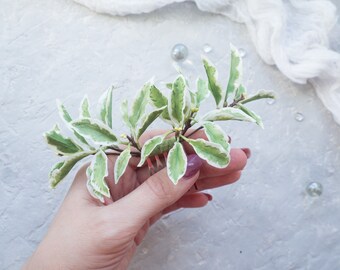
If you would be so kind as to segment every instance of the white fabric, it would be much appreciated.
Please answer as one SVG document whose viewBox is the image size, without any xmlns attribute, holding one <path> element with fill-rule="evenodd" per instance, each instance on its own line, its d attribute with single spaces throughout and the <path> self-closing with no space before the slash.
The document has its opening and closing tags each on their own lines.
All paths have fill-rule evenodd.
<svg viewBox="0 0 340 270">
<path fill-rule="evenodd" d="M 224 15 L 235 21 L 246 24 L 252 39 L 261 58 L 269 65 L 276 65 L 281 72 L 291 80 L 297 83 L 304 83 L 309 82 L 314 86 L 319 97 L 327 108 L 332 112 L 335 120 L 340 124 L 340 54 L 329 49 L 329 35 L 337 20 L 336 8 L 329 0 L 210 0 L 103 0 L 74 0 L 97 12 L 118 15 L 136 14 L 150 12 L 174 2 L 194 1 L 200 10 Z"/>
</svg>

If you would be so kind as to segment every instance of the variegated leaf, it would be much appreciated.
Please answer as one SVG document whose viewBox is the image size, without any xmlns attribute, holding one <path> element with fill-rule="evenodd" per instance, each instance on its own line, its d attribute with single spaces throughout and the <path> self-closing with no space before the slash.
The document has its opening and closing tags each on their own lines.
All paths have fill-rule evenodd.
<svg viewBox="0 0 340 270">
<path fill-rule="evenodd" d="M 222 129 L 221 127 L 216 124 L 212 122 L 205 122 L 203 125 L 205 133 L 210 141 L 217 144 L 221 145 L 226 152 L 229 153 L 230 151 L 229 137 L 227 135 Z"/>
<path fill-rule="evenodd" d="M 169 152 L 167 160 L 167 172 L 169 177 L 174 184 L 177 184 L 179 180 L 183 177 L 186 171 L 187 163 L 187 157 L 185 152 L 181 143 L 177 142 L 176 142 L 173 147 Z"/>
<path fill-rule="evenodd" d="M 204 58 L 203 57 L 203 62 L 206 73 L 207 74 L 209 89 L 214 97 L 216 104 L 216 105 L 218 108 L 222 99 L 222 90 L 217 80 L 218 80 L 218 73 L 215 67 L 210 63 L 208 59 Z"/>
<path fill-rule="evenodd" d="M 239 109 L 230 107 L 225 107 L 227 108 L 224 108 L 213 110 L 204 115 L 201 119 L 201 121 L 217 121 L 234 120 L 241 121 L 256 122 L 253 118 L 249 116 Z"/>
<path fill-rule="evenodd" d="M 242 104 L 238 104 L 237 107 L 243 111 L 245 113 L 254 119 L 259 126 L 263 129 L 264 127 L 261 117 L 243 105 Z"/>
<path fill-rule="evenodd" d="M 81 103 L 80 110 L 80 118 L 89 118 L 91 117 L 89 109 L 89 100 L 87 96 L 87 94 L 83 99 Z"/>
<path fill-rule="evenodd" d="M 241 84 L 236 91 L 234 100 L 237 100 L 235 101 L 242 99 L 240 98 L 245 98 L 247 93 L 246 88 L 245 89 L 244 85 Z"/>
<path fill-rule="evenodd" d="M 217 168 L 223 168 L 227 167 L 230 161 L 230 157 L 228 153 L 223 149 L 221 145 L 201 139 L 197 139 L 195 140 L 186 138 L 185 140 L 193 147 L 197 155 L 201 158 L 207 161 L 208 164 Z"/>
<path fill-rule="evenodd" d="M 115 183 L 117 184 L 124 173 L 132 156 L 131 157 L 130 149 L 131 151 L 130 144 L 129 144 L 125 150 L 120 154 L 115 163 L 114 172 Z"/>
<path fill-rule="evenodd" d="M 186 104 L 185 97 L 185 93 L 186 85 L 184 77 L 181 75 L 179 76 L 178 76 L 173 85 L 173 88 L 168 103 L 168 107 L 169 113 L 171 120 L 176 124 L 174 125 L 180 126 L 183 124 L 184 118 L 184 109 Z"/>
<path fill-rule="evenodd" d="M 152 86 L 151 82 L 147 82 L 143 87 L 138 93 L 136 98 L 133 103 L 132 108 L 131 114 L 129 118 L 132 128 L 135 129 L 139 120 L 143 115 L 145 111 L 148 100 L 149 95 L 151 86 Z"/>
<path fill-rule="evenodd" d="M 65 155 L 70 155 L 79 152 L 83 151 L 83 149 L 71 139 L 62 135 L 58 126 L 59 125 L 55 125 L 53 129 L 51 131 L 44 133 L 44 136 L 48 145 L 58 154 Z"/>
<path fill-rule="evenodd" d="M 197 107 L 199 107 L 202 102 L 207 98 L 209 97 L 209 89 L 208 82 L 200 78 L 198 78 L 197 83 L 197 90 L 196 97 Z"/>
<path fill-rule="evenodd" d="M 89 184 L 93 189 L 95 191 L 106 197 L 111 198 L 109 188 L 104 178 L 108 176 L 107 155 L 101 150 L 99 150 L 93 158 L 90 167 L 91 168 L 89 172 L 90 175 L 90 179 Z"/>
<path fill-rule="evenodd" d="M 87 188 L 92 197 L 99 200 L 103 203 L 105 202 L 104 197 L 100 192 L 95 191 L 91 184 L 91 179 L 93 171 L 92 170 L 90 166 L 89 166 L 86 171 L 87 179 Z"/>
<path fill-rule="evenodd" d="M 242 77 L 242 60 L 236 47 L 231 44 L 230 43 L 231 51 L 231 56 L 230 73 L 229 80 L 226 93 L 225 100 L 226 102 L 230 95 L 234 94 L 235 92 L 239 87 L 241 83 Z"/>
<path fill-rule="evenodd" d="M 265 99 L 269 98 L 271 99 L 275 99 L 275 95 L 274 92 L 268 91 L 261 91 L 256 94 L 252 96 L 248 97 L 240 102 L 240 103 L 245 104 L 249 102 L 250 102 L 261 99 Z"/>
<path fill-rule="evenodd" d="M 153 106 L 157 108 L 160 108 L 168 105 L 168 100 L 161 92 L 158 88 L 153 85 L 152 86 L 150 89 L 150 101 Z M 170 118 L 168 110 L 164 110 L 161 115 L 162 118 L 166 120 L 170 120 Z"/>
<path fill-rule="evenodd" d="M 73 121 L 71 123 L 72 128 L 82 136 L 90 139 L 94 142 L 98 144 L 107 146 L 118 143 L 117 142 L 117 137 L 113 134 L 111 129 L 106 125 L 105 125 L 99 121 L 93 119 L 85 118 Z"/>
<path fill-rule="evenodd" d="M 141 138 L 140 137 L 146 130 L 158 117 L 166 108 L 168 106 L 163 106 L 163 107 L 156 109 L 149 114 L 144 118 L 141 126 L 138 130 L 137 135 L 137 139 Z"/>
<path fill-rule="evenodd" d="M 65 122 L 68 127 L 69 125 L 69 124 L 72 120 L 72 118 L 68 112 L 63 104 L 58 100 L 57 101 L 57 105 L 60 117 Z M 75 131 L 73 131 L 74 134 L 79 141 L 84 144 L 90 146 L 91 149 L 93 149 L 89 144 L 84 137 L 83 137 L 78 133 Z"/>
<path fill-rule="evenodd" d="M 111 87 L 111 88 L 107 90 L 101 98 L 101 105 L 100 114 L 101 120 L 111 128 L 112 128 L 112 108 L 113 104 L 112 103 L 112 94 L 114 87 Z"/>
<path fill-rule="evenodd" d="M 170 90 L 172 90 L 173 86 L 173 83 L 166 83 L 166 87 Z"/>
<path fill-rule="evenodd" d="M 167 134 L 163 135 L 156 136 L 145 142 L 142 148 L 141 154 L 141 158 L 139 164 L 136 166 L 141 167 L 144 163 L 147 158 L 148 158 L 155 148 L 163 142 L 166 136 L 166 135 Z"/>
<path fill-rule="evenodd" d="M 130 128 L 131 128 L 130 119 L 129 121 L 128 106 L 128 102 L 129 101 L 125 100 L 121 103 L 121 111 L 123 120 L 126 125 Z"/>
<path fill-rule="evenodd" d="M 83 152 L 77 153 L 69 157 L 65 160 L 56 164 L 52 169 L 49 175 L 50 183 L 51 187 L 54 188 L 58 185 L 59 182 L 63 180 L 75 165 L 77 162 L 86 157 L 95 153 L 92 151 L 85 151 L 87 152 Z"/>
</svg>

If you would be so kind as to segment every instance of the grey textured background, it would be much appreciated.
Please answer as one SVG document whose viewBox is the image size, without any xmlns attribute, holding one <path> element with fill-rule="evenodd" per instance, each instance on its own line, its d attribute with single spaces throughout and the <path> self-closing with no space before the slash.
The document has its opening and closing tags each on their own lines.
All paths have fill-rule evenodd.
<svg viewBox="0 0 340 270">
<path fill-rule="evenodd" d="M 73 114 L 79 113 L 77 107 L 85 92 L 93 102 L 112 84 L 121 86 L 115 99 L 116 104 L 124 97 L 132 97 L 145 81 L 154 75 L 159 86 L 175 78 L 176 73 L 169 55 L 173 45 L 181 41 L 189 47 L 189 60 L 182 65 L 182 70 L 194 81 L 193 73 L 204 74 L 199 58 L 204 44 L 209 43 L 214 48 L 208 57 L 218 65 L 224 86 L 228 69 L 229 41 L 248 52 L 244 60 L 245 81 L 249 89 L 274 89 L 279 99 L 273 106 L 261 101 L 251 105 L 264 119 L 265 131 L 249 124 L 233 123 L 224 126 L 233 139 L 233 147 L 249 146 L 254 152 L 240 182 L 211 192 L 215 198 L 205 209 L 180 211 L 165 218 L 152 228 L 131 265 L 131 269 L 323 269 L 340 269 L 339 198 L 340 129 L 316 97 L 310 85 L 296 85 L 281 75 L 275 67 L 266 66 L 258 57 L 244 26 L 234 23 L 223 17 L 199 12 L 193 4 L 172 5 L 152 14 L 117 18 L 96 14 L 70 1 L 3 0 L 0 11 L 0 108 L 0 269 L 18 269 L 33 251 L 45 233 L 72 179 L 68 178 L 57 190 L 51 191 L 48 186 L 47 175 L 51 165 L 57 160 L 43 142 L 42 133 L 59 121 L 54 99 L 61 98 Z M 305 188 L 310 181 L 319 181 L 325 188 L 321 197 L 313 198 L 306 195 Z M 122 125 L 119 115 L 115 114 L 115 130 L 122 131 Z M 295 112 L 301 112 L 306 118 L 298 123 L 294 118 Z M 339 37 L 332 36 L 333 46 L 339 50 Z"/>
</svg>

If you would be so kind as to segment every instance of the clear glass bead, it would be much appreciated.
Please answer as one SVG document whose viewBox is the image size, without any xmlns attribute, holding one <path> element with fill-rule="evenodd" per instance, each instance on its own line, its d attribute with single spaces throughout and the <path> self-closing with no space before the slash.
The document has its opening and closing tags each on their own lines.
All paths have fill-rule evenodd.
<svg viewBox="0 0 340 270">
<path fill-rule="evenodd" d="M 301 113 L 297 112 L 295 115 L 295 120 L 299 122 L 302 122 L 304 119 L 304 115 Z"/>
<path fill-rule="evenodd" d="M 172 59 L 176 61 L 184 61 L 188 56 L 188 48 L 183 44 L 177 44 L 172 48 L 171 55 Z"/>
<path fill-rule="evenodd" d="M 317 182 L 312 182 L 307 185 L 306 190 L 308 194 L 309 195 L 313 197 L 316 197 L 321 195 L 323 191 L 323 188 L 321 184 Z"/>
</svg>

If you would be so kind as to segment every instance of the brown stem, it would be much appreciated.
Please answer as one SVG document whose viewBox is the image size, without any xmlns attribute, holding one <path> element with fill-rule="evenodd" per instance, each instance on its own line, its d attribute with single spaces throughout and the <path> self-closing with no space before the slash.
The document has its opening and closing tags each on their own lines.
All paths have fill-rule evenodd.
<svg viewBox="0 0 340 270">
<path fill-rule="evenodd" d="M 127 135 L 127 139 L 130 141 L 131 145 L 141 152 L 141 149 L 140 148 L 133 137 Z"/>
<path fill-rule="evenodd" d="M 188 137 L 190 137 L 197 132 L 202 129 L 203 129 L 203 126 L 201 126 L 199 127 L 188 135 L 184 137 L 190 138 Z M 183 136 L 185 135 L 184 133 Z"/>
</svg>

